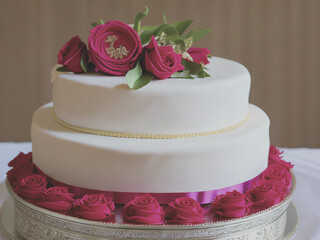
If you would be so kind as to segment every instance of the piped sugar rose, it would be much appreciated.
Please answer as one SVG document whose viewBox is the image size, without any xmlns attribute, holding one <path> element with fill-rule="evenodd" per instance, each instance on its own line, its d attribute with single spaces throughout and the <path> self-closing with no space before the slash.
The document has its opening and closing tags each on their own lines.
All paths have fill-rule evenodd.
<svg viewBox="0 0 320 240">
<path fill-rule="evenodd" d="M 246 193 L 247 199 L 252 202 L 251 213 L 257 212 L 272 206 L 281 202 L 281 201 L 284 197 L 285 196 L 283 191 L 282 190 L 282 186 L 280 182 L 276 180 L 257 180 L 252 186 Z"/>
<path fill-rule="evenodd" d="M 154 197 L 149 194 L 145 194 L 140 196 L 136 196 L 134 200 L 131 201 L 124 206 L 123 211 L 124 222 L 128 223 L 141 224 L 163 224 L 164 222 L 164 212 L 162 208 Z"/>
<path fill-rule="evenodd" d="M 207 48 L 202 48 L 192 47 L 187 51 L 192 58 L 193 60 L 193 62 L 199 63 L 205 65 L 209 63 L 208 56 L 210 54 L 210 50 Z"/>
<path fill-rule="evenodd" d="M 174 52 L 173 48 L 170 46 L 159 46 L 154 36 L 152 36 L 149 44 L 144 48 L 144 52 L 143 63 L 146 71 L 151 73 L 159 79 L 165 79 L 170 77 L 173 73 L 184 70 L 184 66 L 181 63 L 181 55 Z"/>
<path fill-rule="evenodd" d="M 81 58 L 83 59 L 83 63 L 87 66 L 88 58 L 87 49 L 86 44 L 78 37 L 80 36 L 76 36 L 72 38 L 61 48 L 61 49 L 58 54 L 58 64 L 62 64 L 65 70 L 72 72 L 78 73 L 83 72 L 83 69 L 81 65 Z"/>
<path fill-rule="evenodd" d="M 292 176 L 290 172 L 284 166 L 277 164 L 273 164 L 269 166 L 268 166 L 266 170 L 265 171 L 261 173 L 260 178 L 262 180 L 273 180 L 277 181 L 281 184 L 283 192 L 287 192 L 291 189 L 292 183 Z"/>
<path fill-rule="evenodd" d="M 169 203 L 169 207 L 166 211 L 166 216 L 167 224 L 182 224 L 187 225 L 196 224 L 200 224 L 205 222 L 205 210 L 200 206 L 199 202 L 198 202 L 191 198 L 187 197 L 182 197 L 184 198 L 179 198 L 177 199 L 173 202 Z"/>
<path fill-rule="evenodd" d="M 283 160 L 281 154 L 284 152 L 280 152 L 279 149 L 272 145 L 271 145 L 269 150 L 269 154 L 268 163 L 270 165 L 274 164 L 278 164 L 284 167 L 288 170 L 290 170 L 294 165 L 289 162 L 287 162 Z"/>
<path fill-rule="evenodd" d="M 216 197 L 213 203 L 211 203 L 211 207 L 212 207 L 211 211 L 216 217 L 221 218 L 237 218 L 245 216 L 249 207 L 251 204 L 246 201 L 246 195 L 235 190 L 231 192 L 226 192 L 225 194 L 219 195 Z"/>
<path fill-rule="evenodd" d="M 44 208 L 54 211 L 63 212 L 67 212 L 71 210 L 73 206 L 75 199 L 73 199 L 74 195 L 75 194 L 69 193 L 69 187 L 55 186 L 55 187 L 51 187 L 49 188 L 44 192 L 42 198 L 35 204 L 37 205 Z"/>
<path fill-rule="evenodd" d="M 37 174 L 32 174 L 20 180 L 19 181 L 15 191 L 23 198 L 27 200 L 37 200 L 41 199 L 44 192 L 46 191 L 47 187 L 47 178 L 44 176 Z"/>
<path fill-rule="evenodd" d="M 112 75 L 124 75 L 134 67 L 142 51 L 142 44 L 139 36 L 133 28 L 126 24 L 120 21 L 109 21 L 105 23 L 98 25 L 92 29 L 88 39 L 88 46 L 90 59 L 95 66 L 95 71 Z"/>
<path fill-rule="evenodd" d="M 25 154 L 21 152 L 13 159 L 13 160 L 9 162 L 8 166 L 13 167 L 12 169 L 7 172 L 7 177 L 10 182 L 13 186 L 16 186 L 20 179 L 24 178 L 34 173 L 35 167 L 33 163 L 32 162 L 32 153 Z"/>
<path fill-rule="evenodd" d="M 72 214 L 75 216 L 86 219 L 91 220 L 104 220 L 111 216 L 115 208 L 114 202 L 108 197 L 103 194 L 88 194 L 90 195 L 86 195 L 80 199 L 77 200 L 74 204 Z"/>
</svg>

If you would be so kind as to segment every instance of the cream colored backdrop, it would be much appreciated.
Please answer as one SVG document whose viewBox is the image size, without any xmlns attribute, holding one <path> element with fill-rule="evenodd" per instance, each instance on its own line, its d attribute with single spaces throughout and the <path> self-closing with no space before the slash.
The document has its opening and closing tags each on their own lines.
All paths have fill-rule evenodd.
<svg viewBox="0 0 320 240">
<path fill-rule="evenodd" d="M 150 14 L 142 24 L 158 24 L 162 19 L 162 12 L 166 12 L 169 22 L 185 19 L 195 19 L 193 26 L 197 28 L 204 27 L 212 28 L 213 33 L 198 43 L 199 46 L 207 46 L 214 55 L 232 59 L 243 63 L 250 71 L 252 78 L 250 102 L 260 106 L 271 118 L 271 142 L 279 146 L 294 147 L 320 147 L 320 39 L 320 0 L 167 0 L 163 1 L 129 0 L 57 0 L 17 0 L 5 1 L 1 0 L 0 13 L 1 38 L 0 77 L 0 141 L 29 141 L 32 113 L 43 104 L 51 100 L 50 70 L 56 61 L 56 55 L 63 44 L 77 33 L 86 40 L 90 27 L 90 23 L 100 18 L 106 20 L 117 19 L 131 24 L 137 12 L 143 10 L 144 5 L 150 6 Z"/>
</svg>

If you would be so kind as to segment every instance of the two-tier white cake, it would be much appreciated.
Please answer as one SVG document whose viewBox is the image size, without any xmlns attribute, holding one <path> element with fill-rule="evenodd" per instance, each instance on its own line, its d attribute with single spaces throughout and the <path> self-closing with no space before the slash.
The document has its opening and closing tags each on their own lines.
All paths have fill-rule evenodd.
<svg viewBox="0 0 320 240">
<path fill-rule="evenodd" d="M 79 187 L 97 190 L 120 192 L 147 193 L 173 193 L 209 191 L 229 187 L 253 179 L 267 167 L 269 147 L 269 118 L 261 109 L 248 103 L 250 84 L 250 74 L 244 66 L 234 61 L 213 57 L 207 66 L 210 77 L 202 79 L 176 79 L 154 80 L 148 85 L 136 91 L 131 90 L 126 84 L 125 77 L 108 76 L 94 73 L 80 74 L 52 72 L 53 92 L 53 102 L 42 107 L 34 114 L 32 126 L 33 161 L 46 175 L 60 182 Z"/>
</svg>

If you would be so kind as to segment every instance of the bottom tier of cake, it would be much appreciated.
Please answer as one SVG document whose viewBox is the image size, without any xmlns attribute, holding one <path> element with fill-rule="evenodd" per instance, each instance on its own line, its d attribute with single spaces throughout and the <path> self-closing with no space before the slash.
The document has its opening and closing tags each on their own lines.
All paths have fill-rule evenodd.
<svg viewBox="0 0 320 240">
<path fill-rule="evenodd" d="M 172 139 L 141 139 L 109 137 L 83 133 L 71 130 L 57 123 L 52 117 L 52 104 L 48 104 L 39 109 L 34 115 L 32 126 L 33 162 L 48 176 L 58 181 L 74 186 L 91 189 L 106 191 L 146 193 L 175 193 L 209 191 L 228 187 L 243 183 L 256 177 L 267 167 L 269 146 L 269 119 L 265 113 L 257 107 L 252 105 L 249 106 L 249 115 L 244 123 L 231 131 L 227 131 L 216 135 L 199 137 Z"/>
</svg>

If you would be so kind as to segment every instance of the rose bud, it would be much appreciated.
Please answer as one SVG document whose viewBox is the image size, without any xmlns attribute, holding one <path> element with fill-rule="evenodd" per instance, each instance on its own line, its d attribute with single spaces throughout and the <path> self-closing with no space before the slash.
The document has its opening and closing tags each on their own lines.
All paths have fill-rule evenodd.
<svg viewBox="0 0 320 240">
<path fill-rule="evenodd" d="M 38 174 L 33 174 L 24 178 L 19 181 L 17 186 L 16 191 L 21 197 L 27 200 L 37 200 L 41 199 L 43 194 L 47 188 L 47 180 L 45 176 L 42 176 Z"/>
<path fill-rule="evenodd" d="M 205 65 L 209 63 L 208 56 L 210 54 L 210 50 L 206 48 L 200 48 L 192 47 L 187 51 L 192 58 L 193 60 L 193 62 L 199 63 Z"/>
<path fill-rule="evenodd" d="M 149 44 L 144 48 L 144 52 L 143 63 L 145 70 L 151 73 L 159 79 L 165 79 L 170 77 L 174 73 L 179 71 L 184 70 L 184 66 L 181 63 L 181 55 L 174 52 L 173 48 L 170 46 L 159 46 L 155 39 L 153 35 Z"/>
<path fill-rule="evenodd" d="M 83 72 L 83 70 L 81 66 L 81 58 L 83 57 L 84 64 L 87 64 L 88 60 L 87 48 L 85 43 L 78 37 L 80 36 L 76 36 L 72 38 L 62 47 L 63 48 L 59 51 L 58 58 L 58 64 L 62 64 L 64 68 L 68 71 L 74 72 L 77 73 Z"/>
<path fill-rule="evenodd" d="M 73 199 L 74 195 L 75 194 L 69 193 L 69 187 L 56 186 L 55 187 L 51 187 L 46 190 L 43 194 L 43 195 L 42 199 L 37 202 L 36 205 L 53 211 L 62 212 L 67 212 L 72 209 L 74 201 L 76 201 Z"/>
<path fill-rule="evenodd" d="M 139 36 L 133 28 L 123 22 L 117 21 L 109 21 L 104 24 L 101 24 L 92 29 L 88 39 L 89 56 L 92 62 L 95 66 L 95 71 L 112 75 L 124 75 L 134 67 L 142 51 L 142 44 Z"/>
<path fill-rule="evenodd" d="M 266 170 L 265 171 L 261 173 L 260 178 L 262 180 L 275 180 L 280 182 L 282 186 L 282 190 L 285 192 L 287 192 L 291 189 L 292 183 L 292 176 L 290 172 L 284 167 L 281 165 L 277 164 L 273 164 L 269 166 L 268 166 Z"/>
<path fill-rule="evenodd" d="M 141 224 L 163 224 L 164 222 L 164 212 L 162 208 L 154 197 L 149 194 L 145 194 L 140 196 L 136 196 L 134 200 L 131 201 L 124 206 L 123 211 L 124 222 L 128 223 Z"/>
<path fill-rule="evenodd" d="M 211 203 L 212 210 L 211 210 L 214 215 L 219 218 L 237 218 L 245 216 L 245 215 L 250 204 L 246 202 L 246 195 L 235 190 L 231 192 L 226 192 L 225 194 L 219 195 L 216 198 L 213 203 Z"/>
<path fill-rule="evenodd" d="M 204 223 L 205 221 L 205 210 L 201 207 L 199 203 L 193 199 L 188 197 L 182 197 L 184 198 L 179 198 L 177 199 L 173 202 L 169 203 L 169 208 L 166 212 L 166 217 L 168 225 L 169 224 L 179 224 L 177 225 L 183 224 L 187 225 Z"/>
<path fill-rule="evenodd" d="M 253 203 L 251 209 L 251 213 L 252 213 L 263 210 L 276 204 L 280 203 L 284 196 L 284 192 L 282 190 L 282 186 L 279 181 L 273 180 L 257 180 L 253 185 L 246 193 L 247 199 Z"/>
<path fill-rule="evenodd" d="M 80 199 L 75 202 L 74 205 L 72 213 L 75 216 L 86 219 L 93 220 L 103 220 L 111 216 L 112 212 L 115 208 L 114 202 L 110 199 L 112 198 L 107 197 L 103 194 L 89 194 L 91 195 L 86 195 Z"/>
<path fill-rule="evenodd" d="M 269 154 L 268 163 L 270 165 L 274 164 L 278 164 L 284 167 L 288 170 L 291 170 L 289 169 L 293 168 L 293 164 L 290 163 L 283 160 L 281 154 L 284 152 L 280 152 L 276 147 L 271 145 L 269 150 Z"/>
</svg>

